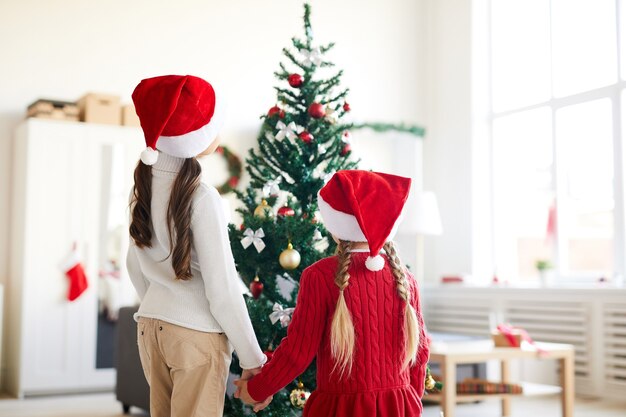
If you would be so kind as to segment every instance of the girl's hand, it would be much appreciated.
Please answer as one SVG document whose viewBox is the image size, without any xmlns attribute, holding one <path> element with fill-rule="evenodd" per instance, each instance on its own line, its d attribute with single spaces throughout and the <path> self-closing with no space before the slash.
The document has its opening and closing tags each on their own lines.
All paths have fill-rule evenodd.
<svg viewBox="0 0 626 417">
<path fill-rule="evenodd" d="M 244 380 L 248 380 L 250 379 L 254 376 L 260 373 L 262 369 L 262 367 L 256 367 L 258 368 L 248 369 L 244 369 L 242 372 L 241 377 L 240 379 Z"/>
<path fill-rule="evenodd" d="M 253 410 L 255 413 L 262 410 L 268 406 L 272 402 L 273 397 L 268 397 L 265 401 L 257 403 L 250 395 L 247 388 L 248 380 L 239 379 L 234 381 L 234 383 L 238 388 L 238 389 L 234 397 L 238 398 L 245 403 L 249 405 L 254 405 Z"/>
<path fill-rule="evenodd" d="M 256 402 L 250 395 L 247 388 L 248 380 L 244 379 L 239 379 L 234 381 L 234 383 L 238 388 L 234 396 L 239 399 L 243 402 L 247 404 L 252 405 L 256 404 Z"/>
</svg>

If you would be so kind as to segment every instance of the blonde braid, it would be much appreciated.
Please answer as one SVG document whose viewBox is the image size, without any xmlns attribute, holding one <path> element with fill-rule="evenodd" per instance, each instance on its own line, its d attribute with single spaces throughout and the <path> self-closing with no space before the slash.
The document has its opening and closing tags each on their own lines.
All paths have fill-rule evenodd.
<svg viewBox="0 0 626 417">
<path fill-rule="evenodd" d="M 415 310 L 411 303 L 411 297 L 404 269 L 395 249 L 393 242 L 388 242 L 384 244 L 384 249 L 387 254 L 395 280 L 398 293 L 400 297 L 405 303 L 405 332 L 406 352 L 403 364 L 403 369 L 415 363 L 419 343 L 419 324 Z"/>
<path fill-rule="evenodd" d="M 352 357 L 354 349 L 355 339 L 354 327 L 350 313 L 345 302 L 344 291 L 348 284 L 350 276 L 348 272 L 350 266 L 352 243 L 345 241 L 339 241 L 336 254 L 338 261 L 338 267 L 335 276 L 335 283 L 339 289 L 339 296 L 332 322 L 331 329 L 331 351 L 332 355 L 335 360 L 335 365 L 332 371 L 338 370 L 340 376 L 351 372 L 352 364 Z"/>
</svg>

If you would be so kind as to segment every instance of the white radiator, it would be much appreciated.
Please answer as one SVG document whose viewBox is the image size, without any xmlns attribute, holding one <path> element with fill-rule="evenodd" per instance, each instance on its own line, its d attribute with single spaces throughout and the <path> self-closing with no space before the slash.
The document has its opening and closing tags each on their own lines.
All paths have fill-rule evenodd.
<svg viewBox="0 0 626 417">
<path fill-rule="evenodd" d="M 626 391 L 626 304 L 609 303 L 604 305 L 603 313 L 605 346 L 604 369 L 605 379 L 607 384 L 606 389 L 611 392 L 619 393 L 623 396 Z"/>
</svg>

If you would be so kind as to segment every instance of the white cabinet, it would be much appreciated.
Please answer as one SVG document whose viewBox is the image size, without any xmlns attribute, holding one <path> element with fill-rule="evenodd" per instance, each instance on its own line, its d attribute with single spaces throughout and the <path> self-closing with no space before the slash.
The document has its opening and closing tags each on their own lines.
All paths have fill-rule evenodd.
<svg viewBox="0 0 626 417">
<path fill-rule="evenodd" d="M 96 350 L 98 322 L 98 274 L 101 268 L 100 256 L 106 243 L 102 236 L 103 216 L 110 216 L 107 185 L 113 166 L 119 178 L 123 178 L 126 197 L 132 185 L 132 173 L 144 144 L 140 128 L 30 119 L 18 126 L 14 145 L 10 271 L 7 297 L 9 318 L 7 331 L 7 390 L 18 397 L 34 394 L 111 389 L 114 385 L 114 369 L 96 369 Z M 89 287 L 74 303 L 66 300 L 68 282 L 59 264 L 67 255 L 74 241 L 78 246 L 89 281 Z M 127 215 L 127 208 L 124 204 L 116 208 Z M 113 152 L 117 157 L 117 164 L 110 164 Z M 127 283 L 128 279 L 122 274 L 121 281 Z"/>
</svg>

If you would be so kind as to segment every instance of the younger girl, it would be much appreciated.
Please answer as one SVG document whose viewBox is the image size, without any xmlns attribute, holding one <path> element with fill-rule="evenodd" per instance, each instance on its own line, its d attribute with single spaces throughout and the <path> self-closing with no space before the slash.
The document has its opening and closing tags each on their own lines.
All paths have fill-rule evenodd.
<svg viewBox="0 0 626 417">
<path fill-rule="evenodd" d="M 235 381 L 240 390 L 236 395 L 259 410 L 266 404 L 259 404 L 291 382 L 306 369 L 317 355 L 317 389 L 307 401 L 304 410 L 304 417 L 410 417 L 420 416 L 422 411 L 421 398 L 424 391 L 425 369 L 429 353 L 420 308 L 416 280 L 403 266 L 391 241 L 396 232 L 398 221 L 410 189 L 410 179 L 391 175 L 354 170 L 337 172 L 319 193 L 319 207 L 326 227 L 338 243 L 336 256 L 324 259 L 307 268 L 302 274 L 296 308 L 287 334 L 261 373 L 249 380 Z"/>
<path fill-rule="evenodd" d="M 131 198 L 131 240 L 127 260 L 128 272 L 142 302 L 137 313 L 139 354 L 146 378 L 150 386 L 150 411 L 152 417 L 205 417 L 222 416 L 224 396 L 233 343 L 246 377 L 259 370 L 266 359 L 257 342 L 248 316 L 228 239 L 227 223 L 219 195 L 215 189 L 200 182 L 201 168 L 196 158 L 213 152 L 218 144 L 217 135 L 223 119 L 223 103 L 210 84 L 198 77 L 170 75 L 142 80 L 132 95 L 148 147 L 142 154 L 134 175 L 135 183 Z"/>
</svg>

